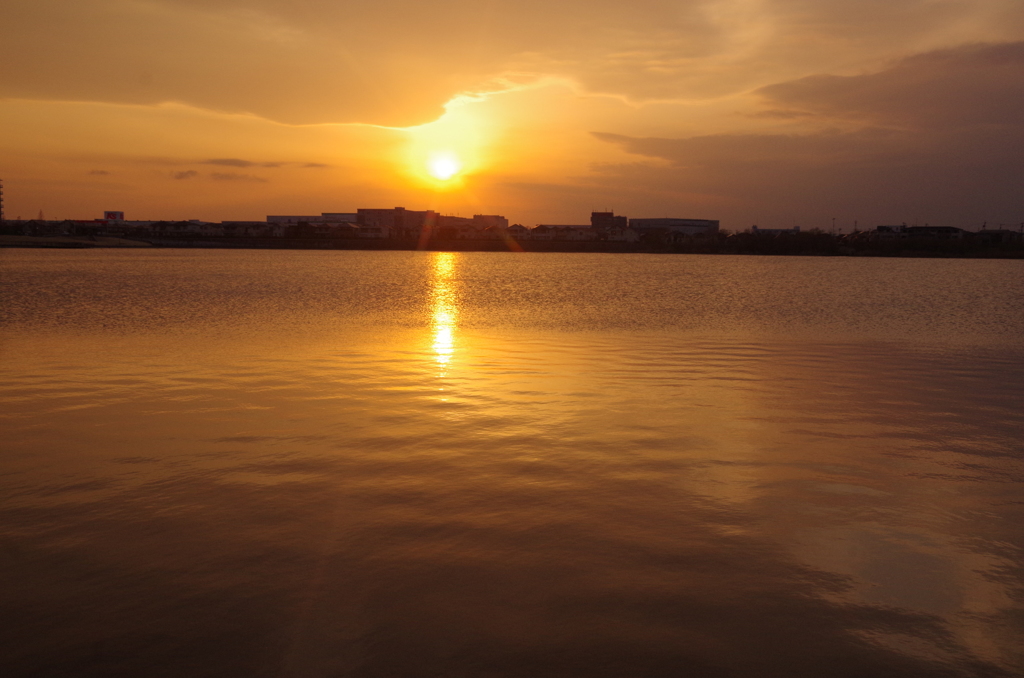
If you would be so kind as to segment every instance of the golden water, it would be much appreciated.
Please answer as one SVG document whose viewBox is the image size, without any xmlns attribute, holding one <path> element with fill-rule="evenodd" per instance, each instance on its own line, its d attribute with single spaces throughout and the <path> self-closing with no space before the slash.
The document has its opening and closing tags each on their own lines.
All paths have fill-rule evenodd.
<svg viewBox="0 0 1024 678">
<path fill-rule="evenodd" d="M 996 261 L 488 253 L 193 251 L 0 251 L 0 426 L 0 651 L 7 676 L 606 676 L 737 677 L 1012 676 L 1024 671 L 1021 551 L 1024 541 L 1024 262 Z"/>
</svg>

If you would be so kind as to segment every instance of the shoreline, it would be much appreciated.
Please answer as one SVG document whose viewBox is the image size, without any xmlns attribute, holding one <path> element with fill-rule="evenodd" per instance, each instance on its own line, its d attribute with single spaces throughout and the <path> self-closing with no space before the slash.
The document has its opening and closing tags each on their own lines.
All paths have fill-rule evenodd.
<svg viewBox="0 0 1024 678">
<path fill-rule="evenodd" d="M 693 240 L 674 243 L 642 243 L 607 241 L 528 240 L 521 241 L 432 239 L 424 243 L 411 239 L 267 238 L 209 237 L 200 239 L 182 238 L 123 238 L 107 236 L 44 236 L 0 235 L 0 248 L 86 249 L 107 248 L 322 250 L 493 252 L 623 253 L 779 256 L 827 256 L 850 257 L 1010 259 L 1024 259 L 1024 246 L 970 248 L 957 241 L 892 241 L 865 243 L 855 246 L 837 242 L 833 238 L 812 240 L 769 238 L 749 238 L 739 242 L 724 240 Z"/>
</svg>

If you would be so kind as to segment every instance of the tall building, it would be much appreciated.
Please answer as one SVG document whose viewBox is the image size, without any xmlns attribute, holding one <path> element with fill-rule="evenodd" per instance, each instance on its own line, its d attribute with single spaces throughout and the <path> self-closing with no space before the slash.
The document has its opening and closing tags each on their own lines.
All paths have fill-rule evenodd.
<svg viewBox="0 0 1024 678">
<path fill-rule="evenodd" d="M 432 228 L 437 224 L 438 214 L 432 210 L 420 211 L 407 210 L 403 207 L 397 207 L 390 209 L 375 209 L 361 208 L 357 210 L 357 222 L 358 226 L 387 228 L 393 236 L 403 238 L 412 238 L 419 237 L 422 230 L 426 227 Z"/>
<path fill-rule="evenodd" d="M 436 227 L 441 228 L 449 229 L 456 228 L 474 228 L 474 220 L 469 218 L 445 215 L 439 215 L 436 220 Z"/>
<path fill-rule="evenodd" d="M 612 212 L 592 212 L 591 217 L 591 227 L 595 229 L 605 230 L 610 229 L 623 229 L 628 227 L 629 219 L 625 216 L 617 216 Z"/>
</svg>

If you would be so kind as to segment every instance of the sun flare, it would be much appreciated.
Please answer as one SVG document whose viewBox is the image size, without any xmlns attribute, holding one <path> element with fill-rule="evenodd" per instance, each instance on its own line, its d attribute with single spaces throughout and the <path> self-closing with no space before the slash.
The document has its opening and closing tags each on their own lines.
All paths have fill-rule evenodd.
<svg viewBox="0 0 1024 678">
<path fill-rule="evenodd" d="M 466 190 L 471 177 L 478 174 L 489 166 L 487 148 L 493 142 L 496 133 L 493 124 L 481 110 L 481 100 L 457 96 L 445 104 L 445 113 L 434 121 L 402 130 L 408 142 L 405 149 L 405 172 L 414 185 L 437 193 Z"/>
<path fill-rule="evenodd" d="M 462 165 L 458 158 L 452 153 L 445 152 L 432 154 L 428 161 L 428 170 L 431 176 L 439 180 L 444 181 L 451 179 L 461 171 Z"/>
</svg>

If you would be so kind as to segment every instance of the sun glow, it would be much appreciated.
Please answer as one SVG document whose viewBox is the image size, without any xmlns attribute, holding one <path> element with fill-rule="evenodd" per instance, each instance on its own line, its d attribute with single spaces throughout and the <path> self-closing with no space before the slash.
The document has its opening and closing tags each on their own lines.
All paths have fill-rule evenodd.
<svg viewBox="0 0 1024 678">
<path fill-rule="evenodd" d="M 439 180 L 446 181 L 457 175 L 462 170 L 462 164 L 454 153 L 448 152 L 439 152 L 431 154 L 427 164 L 430 175 Z"/>
<path fill-rule="evenodd" d="M 494 134 L 493 126 L 485 116 L 480 115 L 480 102 L 466 97 L 457 97 L 445 105 L 445 113 L 439 118 L 429 123 L 404 129 L 408 142 L 406 153 L 406 171 L 419 184 L 440 192 L 456 191 L 465 188 L 468 180 L 486 167 L 487 148 Z"/>
</svg>

